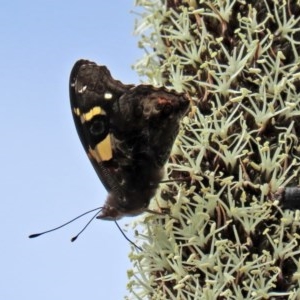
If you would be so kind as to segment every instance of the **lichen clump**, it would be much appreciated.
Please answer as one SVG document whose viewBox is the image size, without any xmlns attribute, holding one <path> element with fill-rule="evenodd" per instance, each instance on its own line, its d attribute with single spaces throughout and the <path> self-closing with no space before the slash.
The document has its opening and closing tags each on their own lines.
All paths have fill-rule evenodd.
<svg viewBox="0 0 300 300">
<path fill-rule="evenodd" d="M 154 1 L 138 0 L 136 4 L 144 7 L 136 28 L 141 37 L 140 44 L 148 54 L 134 66 L 141 75 L 146 75 L 152 84 L 168 86 L 187 93 L 191 100 L 191 111 L 182 123 L 182 128 L 167 167 L 168 178 L 188 178 L 188 180 L 162 184 L 156 199 L 161 205 L 169 205 L 170 214 L 165 216 L 147 215 L 143 221 L 146 227 L 144 232 L 138 236 L 138 243 L 144 251 L 130 254 L 135 267 L 129 273 L 129 298 L 142 299 L 300 299 L 300 215 L 298 210 L 285 210 L 276 194 L 282 188 L 299 185 L 300 169 L 300 1 L 244 1 L 158 0 Z"/>
</svg>

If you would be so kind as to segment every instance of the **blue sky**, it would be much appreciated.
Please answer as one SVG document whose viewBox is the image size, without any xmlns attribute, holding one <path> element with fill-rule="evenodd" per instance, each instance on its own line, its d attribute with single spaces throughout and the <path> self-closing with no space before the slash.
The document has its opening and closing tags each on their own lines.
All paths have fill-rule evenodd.
<svg viewBox="0 0 300 300">
<path fill-rule="evenodd" d="M 136 73 L 131 69 L 131 65 L 144 54 L 137 48 L 137 38 L 132 35 L 135 15 L 129 12 L 134 9 L 133 0 L 97 1 L 58 1 L 17 1 L 2 1 L 0 8 L 0 24 L 1 42 L 0 46 L 1 126 L 1 184 L 0 237 L 1 241 L 0 270 L 0 299 L 16 300 L 91 299 L 122 299 L 126 292 L 127 275 L 126 271 L 131 265 L 127 256 L 131 247 L 112 222 L 95 220 L 74 244 L 69 239 L 80 231 L 90 217 L 82 219 L 63 229 L 35 239 L 28 239 L 29 234 L 46 230 L 59 225 L 80 214 L 103 203 L 107 194 L 86 157 L 75 130 L 69 105 L 68 84 L 70 70 L 77 59 L 86 58 L 108 66 L 115 78 L 127 83 L 136 83 L 140 81 Z M 132 219 L 125 219 L 121 225 L 128 223 Z"/>
</svg>

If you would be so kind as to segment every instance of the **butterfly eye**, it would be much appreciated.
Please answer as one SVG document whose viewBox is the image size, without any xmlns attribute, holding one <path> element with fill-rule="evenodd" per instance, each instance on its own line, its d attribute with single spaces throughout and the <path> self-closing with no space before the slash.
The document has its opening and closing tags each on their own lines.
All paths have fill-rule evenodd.
<svg viewBox="0 0 300 300">
<path fill-rule="evenodd" d="M 167 115 L 171 114 L 173 110 L 173 106 L 171 104 L 167 103 L 168 104 L 165 104 L 162 110 L 165 115 Z"/>
<path fill-rule="evenodd" d="M 157 103 L 155 107 L 156 110 L 161 111 L 164 115 L 168 115 L 172 113 L 171 112 L 173 111 L 173 108 L 171 104 L 167 103 Z"/>
<path fill-rule="evenodd" d="M 144 106 L 140 105 L 136 107 L 134 111 L 134 115 L 137 117 L 138 117 L 142 116 L 143 112 L 143 107 Z"/>
<path fill-rule="evenodd" d="M 164 104 L 160 103 L 158 103 L 155 105 L 155 109 L 158 111 L 162 111 L 163 110 Z"/>
<path fill-rule="evenodd" d="M 107 117 L 103 116 L 97 116 L 92 119 L 92 123 L 90 127 L 90 133 L 94 136 L 96 136 L 100 138 L 102 137 L 104 138 L 108 133 L 108 121 Z"/>
</svg>

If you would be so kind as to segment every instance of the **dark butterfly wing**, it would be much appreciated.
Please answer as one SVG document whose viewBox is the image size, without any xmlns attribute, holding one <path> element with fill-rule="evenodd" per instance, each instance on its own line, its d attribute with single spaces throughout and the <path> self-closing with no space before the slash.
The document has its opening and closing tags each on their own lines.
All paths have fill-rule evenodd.
<svg viewBox="0 0 300 300">
<path fill-rule="evenodd" d="M 107 190 L 110 191 L 119 184 L 111 176 L 108 168 L 105 164 L 109 165 L 113 157 L 109 122 L 113 104 L 130 86 L 123 85 L 122 83 L 113 79 L 105 66 L 99 66 L 92 62 L 85 60 L 79 60 L 74 66 L 71 72 L 70 79 L 70 99 L 72 112 L 76 129 L 82 144 L 97 174 Z"/>
</svg>

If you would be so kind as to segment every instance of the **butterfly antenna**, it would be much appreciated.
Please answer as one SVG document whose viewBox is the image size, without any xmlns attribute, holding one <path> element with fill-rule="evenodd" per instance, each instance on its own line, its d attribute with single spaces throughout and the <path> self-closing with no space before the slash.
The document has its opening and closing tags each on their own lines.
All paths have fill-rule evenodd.
<svg viewBox="0 0 300 300">
<path fill-rule="evenodd" d="M 117 221 L 114 221 L 119 230 L 122 234 L 124 238 L 136 248 L 141 251 L 143 251 L 141 250 L 143 249 L 138 246 L 127 237 L 119 225 Z"/>
<path fill-rule="evenodd" d="M 71 238 L 71 242 L 74 242 L 79 236 L 89 225 L 96 217 L 99 213 L 99 211 L 97 211 L 97 212 L 88 222 L 79 233 L 75 236 Z M 101 207 L 100 209 L 102 209 Z"/>
<path fill-rule="evenodd" d="M 35 238 L 42 235 L 59 229 L 65 226 L 82 217 L 87 214 L 88 214 L 97 210 L 97 215 L 102 208 L 103 207 L 100 207 L 93 209 L 86 212 L 67 222 L 59 226 L 49 230 L 39 233 L 29 235 L 29 238 Z M 77 236 L 78 238 L 78 236 L 87 226 L 95 217 L 96 216 L 94 216 L 85 227 Z"/>
</svg>

